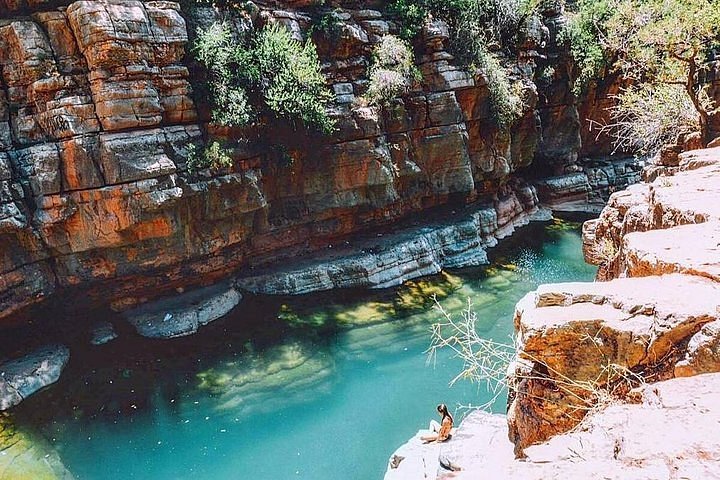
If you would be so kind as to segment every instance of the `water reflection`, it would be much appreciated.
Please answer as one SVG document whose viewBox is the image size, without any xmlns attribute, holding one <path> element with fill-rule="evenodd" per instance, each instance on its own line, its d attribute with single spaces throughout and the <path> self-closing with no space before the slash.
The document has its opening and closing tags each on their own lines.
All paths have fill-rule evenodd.
<svg viewBox="0 0 720 480">
<path fill-rule="evenodd" d="M 447 383 L 462 365 L 442 354 L 434 367 L 427 367 L 425 353 L 429 340 L 429 326 L 437 316 L 430 306 L 435 295 L 450 314 L 463 310 L 469 297 L 479 315 L 478 327 L 486 337 L 505 341 L 512 330 L 512 312 L 516 301 L 540 282 L 590 280 L 595 270 L 582 262 L 577 224 L 556 223 L 526 228 L 497 252 L 492 267 L 448 273 L 416 281 L 399 288 L 377 292 L 337 292 L 293 298 L 248 298 L 228 317 L 206 327 L 196 336 L 168 341 L 153 341 L 136 337 L 128 330 L 116 341 L 98 348 L 76 344 L 70 365 L 58 384 L 25 402 L 17 412 L 18 421 L 38 427 L 57 448 L 67 466 L 80 479 L 174 478 L 227 479 L 367 479 L 380 477 L 390 451 L 425 424 L 439 399 L 450 405 L 485 402 L 489 394 L 465 383 L 448 390 Z"/>
</svg>

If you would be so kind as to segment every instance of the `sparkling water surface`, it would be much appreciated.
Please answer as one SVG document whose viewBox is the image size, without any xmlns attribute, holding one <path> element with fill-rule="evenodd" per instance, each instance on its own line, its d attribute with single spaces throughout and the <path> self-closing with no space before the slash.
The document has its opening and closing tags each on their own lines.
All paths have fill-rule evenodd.
<svg viewBox="0 0 720 480">
<path fill-rule="evenodd" d="M 542 282 L 591 281 L 596 270 L 582 261 L 579 225 L 557 222 L 526 227 L 492 253 L 493 264 L 487 268 L 454 271 L 379 292 L 336 292 L 291 298 L 246 298 L 230 316 L 204 328 L 196 336 L 166 341 L 149 341 L 126 332 L 117 340 L 101 347 L 75 346 L 71 362 L 60 382 L 23 403 L 14 416 L 17 423 L 39 430 L 56 448 L 68 469 L 80 480 L 144 479 L 365 480 L 381 479 L 391 453 L 435 416 L 435 404 L 445 402 L 462 417 L 461 405 L 482 404 L 492 397 L 484 388 L 465 382 L 447 384 L 461 369 L 461 361 L 442 351 L 434 363 L 427 363 L 431 323 L 439 318 L 430 300 L 435 294 L 448 312 L 457 316 L 471 299 L 481 335 L 509 343 L 515 302 Z M 500 398 L 492 408 L 504 412 L 505 398 Z"/>
</svg>

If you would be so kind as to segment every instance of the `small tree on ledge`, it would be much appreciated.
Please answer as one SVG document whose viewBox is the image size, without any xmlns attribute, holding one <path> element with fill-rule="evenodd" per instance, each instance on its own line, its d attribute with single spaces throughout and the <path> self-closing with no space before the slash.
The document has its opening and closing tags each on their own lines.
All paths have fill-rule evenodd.
<svg viewBox="0 0 720 480">
<path fill-rule="evenodd" d="M 720 44 L 720 0 L 612 0 L 610 11 L 614 13 L 607 19 L 602 31 L 606 33 L 600 39 L 604 47 L 616 60 L 616 65 L 626 77 L 639 84 L 663 86 L 676 85 L 685 91 L 697 112 L 703 142 L 707 143 L 720 133 L 714 130 L 720 123 L 720 108 L 707 94 L 707 86 L 699 84 L 698 74 L 704 68 L 708 68 L 712 50 Z"/>
</svg>

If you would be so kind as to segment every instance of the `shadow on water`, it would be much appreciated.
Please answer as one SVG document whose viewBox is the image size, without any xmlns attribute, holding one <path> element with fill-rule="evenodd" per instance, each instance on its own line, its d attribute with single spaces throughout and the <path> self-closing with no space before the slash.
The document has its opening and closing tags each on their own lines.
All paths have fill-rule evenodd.
<svg viewBox="0 0 720 480">
<path fill-rule="evenodd" d="M 37 427 L 57 448 L 63 460 L 79 479 L 251 478 L 258 479 L 313 478 L 369 479 L 379 477 L 393 448 L 424 425 L 439 397 L 449 404 L 483 403 L 490 395 L 467 383 L 448 390 L 447 383 L 462 365 L 445 354 L 432 369 L 425 365 L 430 325 L 436 318 L 432 298 L 436 296 L 448 312 L 458 314 L 470 298 L 480 318 L 478 329 L 488 337 L 506 341 L 511 332 L 511 314 L 517 300 L 541 282 L 591 280 L 594 269 L 582 263 L 577 223 L 556 222 L 530 225 L 491 251 L 492 265 L 482 268 L 466 269 L 412 281 L 399 288 L 376 291 L 337 291 L 294 297 L 247 296 L 231 314 L 207 326 L 194 336 L 164 341 L 143 339 L 115 319 L 121 337 L 105 346 L 91 347 L 83 335 L 65 337 L 72 349 L 71 362 L 58 383 L 25 401 L 16 411 L 17 422 Z M 108 317 L 108 312 L 97 312 L 74 323 L 86 325 Z M 63 318 L 61 323 L 69 325 L 78 319 Z M 505 410 L 502 399 L 495 410 Z M 267 458 L 271 453 L 288 457 Z"/>
</svg>

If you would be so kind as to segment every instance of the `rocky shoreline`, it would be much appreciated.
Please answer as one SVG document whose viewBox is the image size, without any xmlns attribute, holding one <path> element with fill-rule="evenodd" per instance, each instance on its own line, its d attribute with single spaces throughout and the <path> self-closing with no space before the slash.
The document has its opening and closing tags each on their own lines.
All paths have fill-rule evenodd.
<svg viewBox="0 0 720 480">
<path fill-rule="evenodd" d="M 532 221 L 545 221 L 551 218 L 550 211 L 539 206 L 534 187 L 522 183 L 496 203 L 465 206 L 453 214 L 445 213 L 439 214 L 436 221 L 417 226 L 399 227 L 394 232 L 355 240 L 351 246 L 339 246 L 328 253 L 309 260 L 287 261 L 284 266 L 254 277 L 245 277 L 203 288 L 179 292 L 170 298 L 151 301 L 122 313 L 122 317 L 143 337 L 167 339 L 193 334 L 201 327 L 226 315 L 242 301 L 243 293 L 266 295 L 297 295 L 339 288 L 386 288 L 400 285 L 409 280 L 439 273 L 444 269 L 484 265 L 488 263 L 487 249 L 497 245 L 499 240 L 511 235 L 515 229 Z M 64 345 L 42 347 L 17 359 L 0 361 L 0 410 L 5 410 L 17 404 L 27 396 L 56 381 L 67 362 L 70 352 Z M 118 336 L 109 322 L 95 325 L 91 343 L 98 345 L 112 340 Z"/>
<path fill-rule="evenodd" d="M 474 478 L 491 473 L 498 478 L 565 478 L 569 475 L 659 479 L 682 478 L 713 478 L 720 475 L 720 446 L 714 433 L 720 420 L 720 296 L 717 272 L 720 265 L 720 249 L 716 234 L 720 218 L 717 202 L 720 173 L 720 147 L 682 153 L 677 168 L 650 183 L 640 184 L 614 194 L 598 219 L 587 222 L 583 231 L 586 260 L 600 265 L 597 283 L 544 285 L 518 303 L 514 320 L 517 336 L 517 360 L 510 370 L 511 393 L 506 417 L 475 412 L 460 426 L 457 438 L 440 448 L 419 447 L 417 437 L 395 453 L 408 459 L 389 465 L 386 479 L 421 478 L 414 473 L 419 462 L 427 465 L 425 478 Z"/>
</svg>

